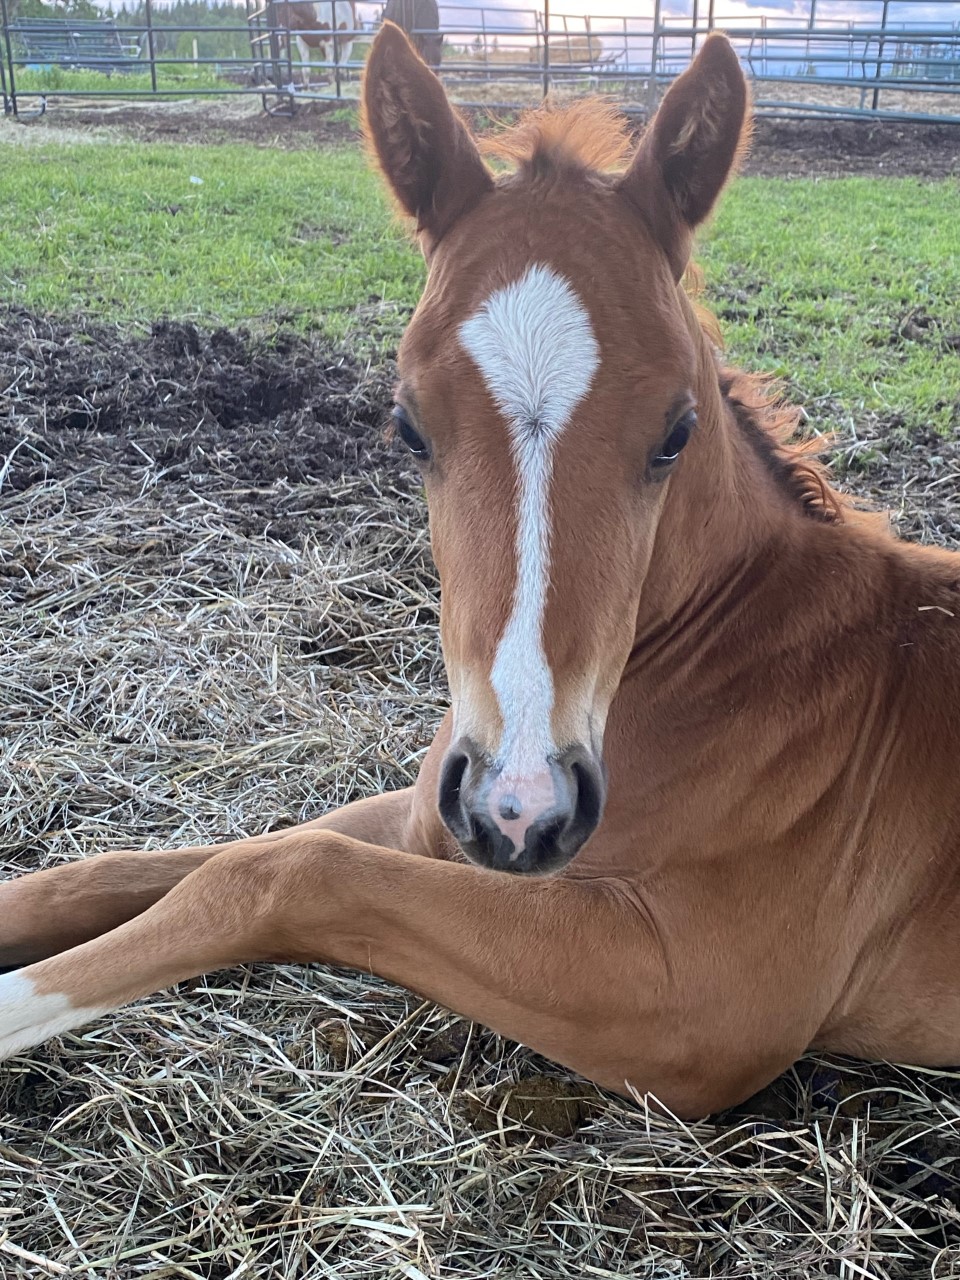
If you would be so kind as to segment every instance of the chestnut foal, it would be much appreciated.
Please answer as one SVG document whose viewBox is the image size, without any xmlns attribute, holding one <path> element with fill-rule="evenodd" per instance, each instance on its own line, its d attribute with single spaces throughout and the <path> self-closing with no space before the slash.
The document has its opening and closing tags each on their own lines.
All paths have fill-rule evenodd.
<svg viewBox="0 0 960 1280">
<path fill-rule="evenodd" d="M 27 966 L 0 978 L 0 1055 L 9 1056 L 144 994 L 206 971 L 251 960 L 322 961 L 369 969 L 527 1044 L 612 1090 L 650 1093 L 683 1116 L 699 1115 L 749 1096 L 809 1047 L 938 1065 L 960 1060 L 960 556 L 904 544 L 847 509 L 814 467 L 780 442 L 749 378 L 719 372 L 713 345 L 681 285 L 695 227 L 706 217 L 737 158 L 748 106 L 744 80 L 729 43 L 715 34 L 672 88 L 624 173 L 604 172 L 622 140 L 597 107 L 534 115 L 505 141 L 517 170 L 494 180 L 435 77 L 389 24 L 373 44 L 364 85 L 368 137 L 400 206 L 416 219 L 430 276 L 401 347 L 397 432 L 422 464 L 443 598 L 441 633 L 453 701 L 413 788 L 362 801 L 295 829 L 209 848 L 104 855 L 28 876 L 0 887 L 0 962 Z"/>
</svg>

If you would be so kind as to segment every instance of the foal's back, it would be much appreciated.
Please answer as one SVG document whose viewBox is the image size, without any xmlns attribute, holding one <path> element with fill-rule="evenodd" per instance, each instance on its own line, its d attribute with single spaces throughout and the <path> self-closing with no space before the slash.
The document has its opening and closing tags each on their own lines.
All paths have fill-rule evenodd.
<svg viewBox="0 0 960 1280">
<path fill-rule="evenodd" d="M 868 939 L 861 968 L 864 982 L 873 977 L 869 1011 L 884 1027 L 883 1054 L 904 1060 L 939 1064 L 960 1061 L 960 554 L 896 543 L 887 546 L 877 575 L 881 606 L 877 627 L 886 654 L 878 678 L 872 757 L 865 759 L 861 773 L 866 781 L 861 806 L 873 856 L 873 883 L 864 886 L 885 904 Z M 870 1026 L 855 1025 L 849 1046 L 850 1052 L 870 1051 Z M 844 1029 L 845 1008 L 838 1011 L 838 1032 Z"/>
</svg>

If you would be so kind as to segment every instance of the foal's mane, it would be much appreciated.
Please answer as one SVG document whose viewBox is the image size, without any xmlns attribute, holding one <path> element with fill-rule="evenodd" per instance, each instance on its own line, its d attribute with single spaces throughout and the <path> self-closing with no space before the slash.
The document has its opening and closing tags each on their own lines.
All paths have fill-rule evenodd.
<svg viewBox="0 0 960 1280">
<path fill-rule="evenodd" d="M 633 141 L 628 121 L 616 108 L 595 98 L 585 98 L 565 107 L 551 103 L 525 112 L 517 123 L 481 140 L 480 145 L 484 154 L 498 160 L 512 163 L 524 171 L 539 172 L 546 168 L 574 167 L 603 172 L 624 167 L 633 149 Z"/>
<path fill-rule="evenodd" d="M 724 367 L 719 370 L 720 388 L 734 421 L 780 489 L 812 518 L 829 523 L 842 523 L 848 504 L 830 484 L 826 468 L 814 456 L 823 445 L 818 439 L 798 440 L 801 410 L 785 403 L 767 378 Z M 610 174 L 625 166 L 636 145 L 627 119 L 614 107 L 595 99 L 585 99 L 568 106 L 547 105 L 524 113 L 519 122 L 481 141 L 484 154 L 516 166 L 522 176 L 536 177 L 562 168 Z M 723 342 L 716 319 L 697 302 L 703 280 L 697 267 L 689 267 L 684 282 L 707 340 L 719 352 Z"/>
<path fill-rule="evenodd" d="M 767 378 L 730 368 L 720 368 L 719 375 L 721 393 L 738 427 L 781 490 L 802 508 L 806 515 L 826 523 L 842 523 L 848 510 L 847 500 L 830 484 L 827 468 L 815 456 L 824 446 L 818 438 L 798 439 L 801 410 L 783 401 Z"/>
</svg>

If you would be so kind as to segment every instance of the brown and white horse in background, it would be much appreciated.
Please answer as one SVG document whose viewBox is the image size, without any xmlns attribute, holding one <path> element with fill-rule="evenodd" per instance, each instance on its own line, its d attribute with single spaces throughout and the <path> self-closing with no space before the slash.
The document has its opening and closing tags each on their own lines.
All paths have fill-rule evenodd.
<svg viewBox="0 0 960 1280">
<path fill-rule="evenodd" d="M 310 84 L 311 58 L 313 50 L 319 51 L 321 63 L 332 63 L 337 67 L 349 62 L 352 52 L 354 35 L 338 36 L 337 32 L 352 33 L 357 30 L 357 18 L 354 0 L 275 0 L 273 10 L 276 26 L 289 32 L 297 47 L 301 65 L 301 76 L 304 87 Z M 327 66 L 327 79 L 332 70 Z"/>
<path fill-rule="evenodd" d="M 103 855 L 30 875 L 0 887 L 0 963 L 26 966 L 0 977 L 0 1057 L 15 1054 L 140 996 L 209 970 L 250 960 L 321 961 L 369 969 L 525 1043 L 614 1090 L 654 1095 L 680 1115 L 700 1115 L 747 1097 L 810 1047 L 932 1065 L 960 1063 L 960 555 L 897 542 L 878 522 L 858 517 L 778 435 L 785 418 L 767 408 L 751 379 L 720 370 L 713 340 L 682 286 L 694 229 L 707 215 L 737 159 L 747 115 L 746 84 L 728 41 L 714 34 L 672 89 L 623 172 L 609 172 L 623 139 L 602 108 L 536 114 L 505 139 L 516 170 L 494 178 L 435 78 L 396 27 L 384 26 L 371 49 L 364 85 L 367 132 L 397 201 L 416 221 L 430 276 L 399 353 L 397 431 L 421 462 L 442 589 L 441 637 L 453 701 L 413 788 L 361 801 L 294 829 L 214 847 Z"/>
</svg>

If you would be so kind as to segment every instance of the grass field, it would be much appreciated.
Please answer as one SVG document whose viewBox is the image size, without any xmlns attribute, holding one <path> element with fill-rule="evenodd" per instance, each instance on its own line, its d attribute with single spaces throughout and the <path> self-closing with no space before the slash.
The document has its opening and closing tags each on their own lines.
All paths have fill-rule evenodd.
<svg viewBox="0 0 960 1280">
<path fill-rule="evenodd" d="M 283 827 L 360 796 L 411 782 L 447 700 L 436 630 L 438 599 L 418 472 L 384 436 L 392 348 L 423 280 L 423 267 L 354 150 L 284 153 L 245 147 L 79 143 L 6 148 L 0 180 L 0 787 L 0 879 L 114 848 L 175 848 Z M 4 1064 L 0 1076 L 0 1278 L 90 1280 L 688 1280 L 960 1280 L 960 1074 L 808 1056 L 743 1106 L 690 1126 L 597 1091 L 526 1049 L 359 970 L 257 964 L 215 973 L 150 997 Z M 703 248 L 710 290 L 735 359 L 785 375 L 817 426 L 836 427 L 863 465 L 845 477 L 856 493 L 892 506 L 905 534 L 960 549 L 960 310 L 958 183 L 749 179 L 734 186 Z"/>
<path fill-rule="evenodd" d="M 29 308 L 146 321 L 165 315 L 212 324 L 283 318 L 339 339 L 391 348 L 420 289 L 424 272 L 417 254 L 387 213 L 387 203 L 357 148 L 290 154 L 245 148 L 117 145 L 33 149 L 17 155 L 0 186 L 0 283 L 7 298 Z M 909 424 L 948 429 L 956 420 L 957 357 L 948 344 L 960 335 L 960 183 L 856 178 L 819 181 L 754 179 L 736 182 L 706 236 L 700 256 L 708 277 L 707 299 L 721 316 L 732 359 L 785 376 L 819 423 L 844 426 L 861 414 L 896 415 Z M 381 301 L 387 312 L 370 322 Z"/>
<path fill-rule="evenodd" d="M 52 95 L 64 92 L 90 94 L 142 94 L 150 91 L 153 83 L 149 69 L 124 71 L 109 75 L 95 70 L 78 70 L 57 66 L 49 66 L 40 68 L 20 67 L 16 73 L 17 92 L 26 95 L 39 94 Z M 185 64 L 165 65 L 160 61 L 156 69 L 158 90 L 182 89 L 185 94 L 207 89 L 229 87 L 229 82 L 217 74 L 217 68 L 207 64 L 193 66 Z"/>
<path fill-rule="evenodd" d="M 283 317 L 343 339 L 356 325 L 356 308 L 380 299 L 411 306 L 423 278 L 420 261 L 388 216 L 387 207 L 356 149 L 292 155 L 240 147 L 120 146 L 43 149 L 20 154 L 4 178 L 0 209 L 9 229 L 0 248 L 0 274 L 7 297 L 30 308 L 61 312 L 81 308 L 89 314 L 146 322 L 164 314 L 214 324 Z"/>
</svg>

